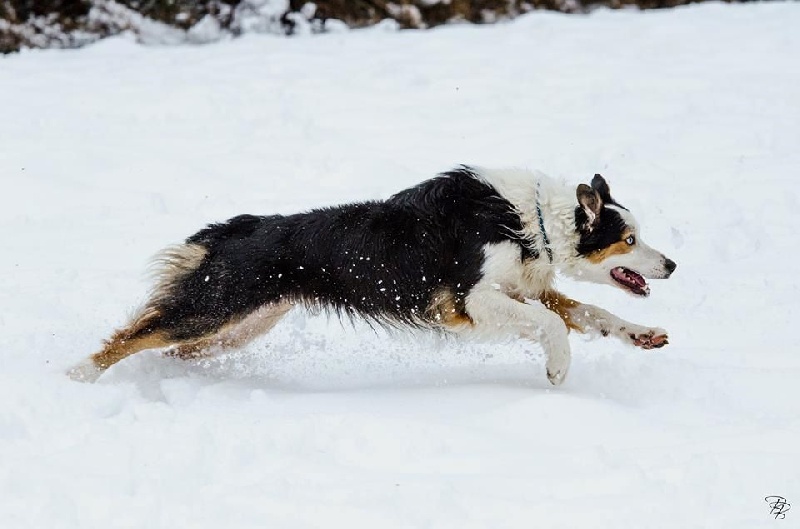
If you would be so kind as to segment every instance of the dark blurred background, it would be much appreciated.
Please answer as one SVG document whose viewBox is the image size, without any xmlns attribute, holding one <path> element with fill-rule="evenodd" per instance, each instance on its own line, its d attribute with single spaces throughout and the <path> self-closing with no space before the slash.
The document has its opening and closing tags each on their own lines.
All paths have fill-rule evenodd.
<svg viewBox="0 0 800 529">
<path fill-rule="evenodd" d="M 655 9 L 672 7 L 704 0 L 371 0 L 318 0 L 312 3 L 301 0 L 67 0 L 0 0 L 0 53 L 11 53 L 23 48 L 78 47 L 105 37 L 129 31 L 142 41 L 152 43 L 211 42 L 227 35 L 236 35 L 246 32 L 264 32 L 287 34 L 328 32 L 347 27 L 356 28 L 382 23 L 401 28 L 427 28 L 451 22 L 490 23 L 511 18 L 536 9 L 542 9 L 570 13 L 584 13 L 598 7 Z"/>
</svg>

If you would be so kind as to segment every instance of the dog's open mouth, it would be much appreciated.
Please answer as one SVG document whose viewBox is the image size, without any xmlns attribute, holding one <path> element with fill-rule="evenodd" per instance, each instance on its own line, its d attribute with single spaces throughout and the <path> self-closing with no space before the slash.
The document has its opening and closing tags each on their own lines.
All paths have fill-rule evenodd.
<svg viewBox="0 0 800 529">
<path fill-rule="evenodd" d="M 648 296 L 650 291 L 645 279 L 638 273 L 623 267 L 616 267 L 611 270 L 610 275 L 617 283 L 632 293 L 639 296 Z"/>
</svg>

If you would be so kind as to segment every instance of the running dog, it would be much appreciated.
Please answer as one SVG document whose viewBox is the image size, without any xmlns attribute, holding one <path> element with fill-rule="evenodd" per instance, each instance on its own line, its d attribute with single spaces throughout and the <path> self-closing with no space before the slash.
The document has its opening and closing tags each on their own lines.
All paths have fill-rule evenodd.
<svg viewBox="0 0 800 529">
<path fill-rule="evenodd" d="M 271 329 L 295 306 L 327 310 L 342 316 L 357 316 L 381 325 L 414 327 L 492 338 L 519 337 L 540 343 L 546 354 L 547 377 L 554 386 L 564 382 L 570 363 L 569 330 L 611 336 L 643 349 L 660 348 L 669 342 L 665 330 L 630 323 L 600 308 L 570 299 L 554 289 L 556 270 L 574 279 L 615 286 L 634 296 L 649 296 L 648 279 L 669 278 L 677 264 L 643 242 L 634 216 L 611 196 L 609 185 L 601 175 L 595 175 L 590 185 L 567 186 L 535 171 L 493 170 L 462 166 L 383 200 L 313 210 L 288 216 L 239 216 L 222 223 L 210 225 L 159 255 L 155 286 L 147 301 L 126 326 L 113 334 L 100 351 L 68 372 L 73 379 L 93 382 L 108 368 L 132 354 L 149 349 L 166 349 L 166 354 L 188 359 L 243 345 Z"/>
</svg>

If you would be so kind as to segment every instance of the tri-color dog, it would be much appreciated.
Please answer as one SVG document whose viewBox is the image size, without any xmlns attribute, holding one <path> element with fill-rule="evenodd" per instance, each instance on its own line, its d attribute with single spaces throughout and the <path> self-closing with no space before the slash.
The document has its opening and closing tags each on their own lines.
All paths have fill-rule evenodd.
<svg viewBox="0 0 800 529">
<path fill-rule="evenodd" d="M 556 270 L 576 279 L 616 286 L 635 296 L 647 296 L 650 290 L 644 278 L 668 278 L 677 264 L 644 243 L 632 213 L 613 199 L 606 181 L 597 174 L 590 183 L 571 188 L 540 173 L 518 170 L 489 170 L 463 166 L 396 194 L 387 200 L 344 205 L 286 216 L 241 216 L 209 226 L 160 254 L 156 285 L 147 301 L 128 325 L 114 333 L 100 351 L 70 371 L 71 378 L 93 382 L 110 366 L 139 351 L 160 348 L 179 358 L 192 358 L 233 347 L 239 347 L 268 331 L 295 306 L 330 310 L 340 315 L 358 316 L 379 324 L 416 327 L 484 337 L 519 337 L 540 343 L 547 355 L 547 375 L 552 385 L 564 382 L 570 363 L 569 330 L 613 336 L 647 350 L 668 344 L 665 330 L 629 323 L 602 309 L 567 298 L 554 288 Z"/>
</svg>

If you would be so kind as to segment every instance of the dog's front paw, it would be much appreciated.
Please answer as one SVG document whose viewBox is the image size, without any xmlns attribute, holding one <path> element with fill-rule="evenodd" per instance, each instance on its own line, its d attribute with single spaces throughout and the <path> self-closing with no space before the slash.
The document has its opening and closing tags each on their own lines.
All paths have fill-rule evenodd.
<svg viewBox="0 0 800 529">
<path fill-rule="evenodd" d="M 567 375 L 569 369 L 571 358 L 571 354 L 568 347 L 560 350 L 552 350 L 548 352 L 548 358 L 546 366 L 547 375 L 548 379 L 552 385 L 557 386 L 563 383 Z"/>
<path fill-rule="evenodd" d="M 656 348 L 661 348 L 669 343 L 667 332 L 662 329 L 656 328 L 654 329 L 649 329 L 644 332 L 629 334 L 629 337 L 634 345 L 643 349 L 648 350 Z"/>
<path fill-rule="evenodd" d="M 564 380 L 566 376 L 566 371 L 558 370 L 552 373 L 548 368 L 547 373 L 548 379 L 552 385 L 557 386 L 561 384 Z"/>
</svg>

